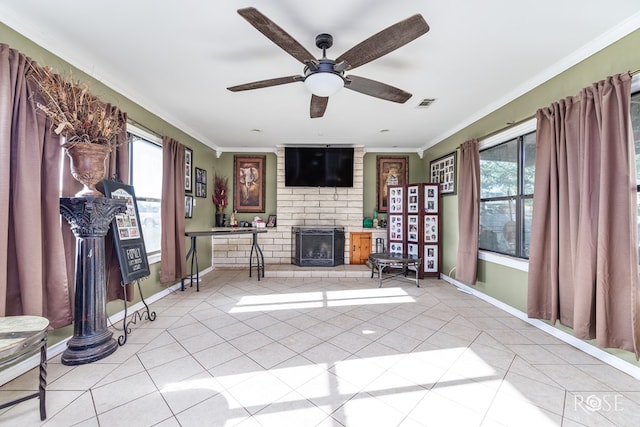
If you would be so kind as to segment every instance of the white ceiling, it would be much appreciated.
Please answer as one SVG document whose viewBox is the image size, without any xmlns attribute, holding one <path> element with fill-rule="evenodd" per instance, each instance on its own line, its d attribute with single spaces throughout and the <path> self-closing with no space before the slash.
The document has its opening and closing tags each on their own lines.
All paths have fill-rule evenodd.
<svg viewBox="0 0 640 427">
<path fill-rule="evenodd" d="M 212 0 L 122 0 L 96 1 L 74 0 L 1 0 L 0 11 L 1 21 L 217 151 L 270 151 L 281 144 L 343 144 L 364 145 L 369 151 L 415 151 L 419 153 L 632 31 L 640 27 L 640 0 L 540 0 L 533 2 L 506 0 L 400 0 L 325 0 L 314 2 L 291 0 L 216 1 Z M 334 45 L 326 54 L 332 59 L 382 29 L 416 13 L 421 13 L 431 28 L 428 33 L 401 48 L 357 69 L 355 74 L 395 86 L 414 94 L 406 104 L 395 104 L 345 89 L 331 97 L 324 118 L 309 119 L 310 96 L 301 82 L 232 94 L 226 87 L 254 81 L 303 73 L 303 66 L 240 17 L 236 9 L 253 5 L 320 58 L 322 53 L 314 44 L 315 35 L 325 32 L 334 35 Z M 428 109 L 416 108 L 425 97 L 437 99 Z"/>
</svg>

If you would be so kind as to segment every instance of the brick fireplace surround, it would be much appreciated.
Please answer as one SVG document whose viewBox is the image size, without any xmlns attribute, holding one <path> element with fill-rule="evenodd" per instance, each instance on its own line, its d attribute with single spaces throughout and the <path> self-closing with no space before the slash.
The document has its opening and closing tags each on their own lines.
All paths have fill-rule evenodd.
<svg viewBox="0 0 640 427">
<path fill-rule="evenodd" d="M 363 209 L 363 164 L 364 150 L 361 146 L 354 149 L 354 173 L 353 188 L 312 188 L 284 187 L 284 148 L 280 147 L 277 151 L 277 227 L 268 229 L 268 233 L 259 235 L 259 243 L 263 251 L 267 267 L 274 264 L 291 264 L 291 226 L 339 226 L 345 228 L 345 247 L 344 262 L 349 265 L 349 232 L 362 231 Z M 250 239 L 238 236 L 225 239 L 217 238 L 213 240 L 213 267 L 246 267 L 251 248 Z"/>
</svg>

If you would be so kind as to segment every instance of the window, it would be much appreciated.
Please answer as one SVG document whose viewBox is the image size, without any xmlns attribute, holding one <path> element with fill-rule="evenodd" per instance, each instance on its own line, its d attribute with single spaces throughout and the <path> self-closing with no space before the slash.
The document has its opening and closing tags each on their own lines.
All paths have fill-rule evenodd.
<svg viewBox="0 0 640 427">
<path fill-rule="evenodd" d="M 481 143 L 480 160 L 480 215 L 479 248 L 521 258 L 528 258 L 533 204 L 536 138 L 535 131 L 530 130 L 535 127 L 535 121 L 531 121 L 520 127 Z"/>
<path fill-rule="evenodd" d="M 161 224 L 161 213 L 160 209 L 162 182 L 162 150 L 160 138 L 132 126 L 128 124 L 128 133 L 130 157 L 130 171 L 131 183 L 135 191 L 143 236 L 148 255 L 160 254 Z"/>
</svg>

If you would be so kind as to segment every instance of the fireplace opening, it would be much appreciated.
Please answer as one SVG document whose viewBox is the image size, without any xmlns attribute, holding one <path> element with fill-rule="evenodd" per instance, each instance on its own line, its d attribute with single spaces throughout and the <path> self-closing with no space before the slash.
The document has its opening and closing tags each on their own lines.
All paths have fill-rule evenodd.
<svg viewBox="0 0 640 427">
<path fill-rule="evenodd" d="M 344 264 L 344 248 L 345 240 L 343 227 L 292 227 L 292 255 L 291 260 L 292 264 L 300 266 L 335 266 Z"/>
</svg>

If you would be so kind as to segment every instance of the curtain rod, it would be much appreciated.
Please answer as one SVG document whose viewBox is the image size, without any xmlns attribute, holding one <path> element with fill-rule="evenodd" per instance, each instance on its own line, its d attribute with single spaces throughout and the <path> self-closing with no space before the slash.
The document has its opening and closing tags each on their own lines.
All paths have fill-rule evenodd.
<svg viewBox="0 0 640 427">
<path fill-rule="evenodd" d="M 152 130 L 136 121 L 129 118 L 128 117 L 128 122 L 133 125 L 140 128 L 145 131 L 161 139 L 163 138 L 163 135 L 162 135 L 157 132 Z"/>
<path fill-rule="evenodd" d="M 517 121 L 511 122 L 506 123 L 506 126 L 483 136 L 476 139 L 480 141 L 484 139 L 489 138 L 506 130 L 510 128 L 518 125 L 529 120 L 533 119 L 537 116 L 535 114 L 530 116 L 523 118 Z M 640 73 L 640 69 L 636 69 L 638 70 L 628 72 L 630 76 L 633 76 Z M 458 149 L 461 147 L 459 146 L 456 148 Z"/>
</svg>

